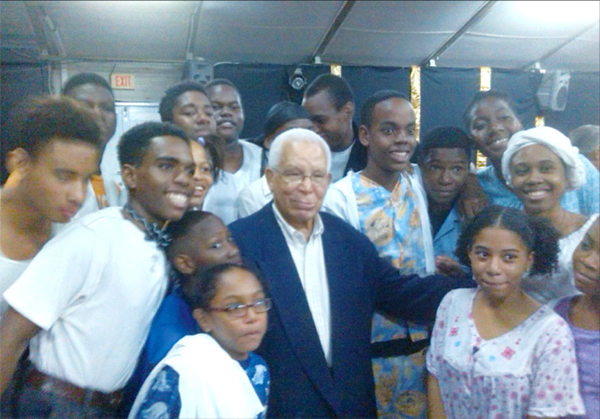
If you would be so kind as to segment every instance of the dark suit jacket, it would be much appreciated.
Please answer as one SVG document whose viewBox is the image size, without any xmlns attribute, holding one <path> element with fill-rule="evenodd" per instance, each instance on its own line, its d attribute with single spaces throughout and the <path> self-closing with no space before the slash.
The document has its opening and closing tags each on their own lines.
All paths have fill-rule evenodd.
<svg viewBox="0 0 600 419">
<path fill-rule="evenodd" d="M 271 375 L 271 389 L 269 398 L 268 417 L 375 417 L 376 413 L 370 351 L 371 325 L 374 310 L 378 310 L 413 321 L 432 321 L 441 298 L 451 289 L 466 285 L 463 281 L 437 276 L 422 278 L 414 276 L 401 276 L 393 266 L 378 256 L 377 251 L 368 238 L 335 216 L 321 213 L 324 229 L 322 238 L 330 297 L 332 366 L 327 365 L 303 288 L 285 239 L 276 221 L 271 202 L 255 214 L 232 223 L 229 227 L 244 258 L 256 264 L 263 274 L 273 303 L 267 332 L 257 352 L 266 359 Z"/>
</svg>

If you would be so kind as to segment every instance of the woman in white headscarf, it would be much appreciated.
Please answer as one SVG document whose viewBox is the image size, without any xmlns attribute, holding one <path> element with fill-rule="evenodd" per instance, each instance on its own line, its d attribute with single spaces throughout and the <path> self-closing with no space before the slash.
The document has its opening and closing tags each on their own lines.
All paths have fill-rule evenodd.
<svg viewBox="0 0 600 419">
<path fill-rule="evenodd" d="M 565 135 L 550 127 L 538 127 L 518 132 L 512 136 L 508 143 L 507 148 L 502 158 L 502 171 L 507 183 L 523 203 L 525 212 L 529 214 L 541 216 L 549 219 L 561 238 L 559 242 L 560 250 L 558 271 L 550 276 L 536 277 L 524 282 L 524 290 L 537 300 L 544 303 L 552 299 L 574 295 L 579 293 L 574 285 L 571 263 L 572 254 L 590 225 L 598 216 L 598 213 L 589 217 L 568 211 L 561 207 L 560 200 L 565 191 L 579 188 L 585 181 L 585 170 L 578 156 L 578 150 Z"/>
</svg>

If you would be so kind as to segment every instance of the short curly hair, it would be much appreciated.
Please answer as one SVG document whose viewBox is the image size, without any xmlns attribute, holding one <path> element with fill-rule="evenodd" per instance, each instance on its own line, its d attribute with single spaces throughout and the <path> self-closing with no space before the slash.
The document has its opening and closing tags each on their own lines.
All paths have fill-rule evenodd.
<svg viewBox="0 0 600 419">
<path fill-rule="evenodd" d="M 218 217 L 211 212 L 192 210 L 186 212 L 181 219 L 170 222 L 166 229 L 167 234 L 170 236 L 171 240 L 165 250 L 165 252 L 169 260 L 172 261 L 178 254 L 183 253 L 183 249 L 187 249 L 188 243 L 188 238 L 192 233 L 193 227 L 198 224 L 211 217 Z"/>
<path fill-rule="evenodd" d="M 187 145 L 188 138 L 185 132 L 179 127 L 171 123 L 150 121 L 142 123 L 133 127 L 123 134 L 118 145 L 118 157 L 121 165 L 128 164 L 136 167 L 140 166 L 153 138 L 167 135 L 181 138 Z"/>
<path fill-rule="evenodd" d="M 69 78 L 63 87 L 61 93 L 64 95 L 70 95 L 70 94 L 74 88 L 87 84 L 91 84 L 96 85 L 109 91 L 114 98 L 114 93 L 108 81 L 99 75 L 94 73 L 79 73 Z"/>
<path fill-rule="evenodd" d="M 518 118 L 519 118 L 517 113 L 515 109 L 515 105 L 513 101 L 507 93 L 501 91 L 495 90 L 490 90 L 486 91 L 480 91 L 475 94 L 469 104 L 466 108 L 463 114 L 463 122 L 468 132 L 474 119 L 473 116 L 473 112 L 479 103 L 489 98 L 500 100 L 504 101 L 508 106 L 512 113 Z"/>
<path fill-rule="evenodd" d="M 174 85 L 167 89 L 159 104 L 159 113 L 163 122 L 173 122 L 173 110 L 178 97 L 189 91 L 196 91 L 202 93 L 208 98 L 207 91 L 203 85 L 193 80 L 184 80 Z"/>
<path fill-rule="evenodd" d="M 498 227 L 512 232 L 518 235 L 527 249 L 534 252 L 534 260 L 529 275 L 544 274 L 549 274 L 557 270 L 559 247 L 558 243 L 559 234 L 546 218 L 524 214 L 522 210 L 494 205 L 487 207 L 475 216 L 463 227 L 456 246 L 456 254 L 460 262 L 466 266 L 471 267 L 471 262 L 468 254 L 473 245 L 475 239 L 481 230 L 490 227 Z"/>
<path fill-rule="evenodd" d="M 103 145 L 100 129 L 91 111 L 79 102 L 67 96 L 47 96 L 28 97 L 11 110 L 8 125 L 8 142 L 10 149 L 23 148 L 33 159 L 54 138 L 83 142 L 91 144 L 100 150 Z"/>
<path fill-rule="evenodd" d="M 410 104 L 409 99 L 403 94 L 397 91 L 393 90 L 380 90 L 367 98 L 364 103 L 361 109 L 360 116 L 360 124 L 370 128 L 373 122 L 373 115 L 375 107 L 380 103 L 393 98 L 402 99 L 406 101 Z"/>
<path fill-rule="evenodd" d="M 446 148 L 457 148 L 462 149 L 466 152 L 467 160 L 470 160 L 472 144 L 468 134 L 458 127 L 450 126 L 444 126 L 442 127 L 434 128 L 425 134 L 417 145 L 417 154 L 419 162 L 423 162 L 426 158 L 431 149 Z"/>
<path fill-rule="evenodd" d="M 314 96 L 323 91 L 327 92 L 332 103 L 336 110 L 340 110 L 347 102 L 354 103 L 354 96 L 351 88 L 348 82 L 344 79 L 342 77 L 327 73 L 328 74 L 322 74 L 316 78 L 313 82 L 311 82 L 305 91 L 304 95 L 305 99 Z"/>
</svg>

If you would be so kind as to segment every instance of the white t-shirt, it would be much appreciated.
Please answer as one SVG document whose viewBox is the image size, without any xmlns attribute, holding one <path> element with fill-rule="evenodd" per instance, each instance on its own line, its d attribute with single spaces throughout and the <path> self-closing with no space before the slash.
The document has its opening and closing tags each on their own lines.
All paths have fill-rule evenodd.
<svg viewBox="0 0 600 419">
<path fill-rule="evenodd" d="M 354 146 L 354 141 L 351 146 L 346 149 L 342 151 L 336 152 L 331 152 L 332 164 L 331 166 L 332 182 L 335 182 L 342 178 L 347 173 L 344 173 L 346 167 L 348 163 L 351 152 Z"/>
<path fill-rule="evenodd" d="M 241 218 L 248 216 L 256 212 L 273 199 L 273 195 L 268 185 L 265 174 L 261 178 L 253 182 L 241 191 L 238 196 L 237 201 L 238 217 Z"/>
<path fill-rule="evenodd" d="M 0 249 L 0 320 L 9 308 L 8 304 L 1 295 L 5 291 L 15 282 L 28 266 L 32 259 L 24 260 L 14 260 L 10 259 L 3 254 Z"/>
<path fill-rule="evenodd" d="M 20 277 L 30 263 L 32 259 L 22 260 L 14 260 L 7 257 L 0 248 L 0 321 L 9 308 L 8 304 L 1 295 Z M 53 223 L 52 228 L 51 237 L 55 236 L 61 224 Z"/>
<path fill-rule="evenodd" d="M 43 329 L 30 343 L 30 358 L 39 370 L 54 377 L 84 388 L 111 393 L 125 386 L 134 369 L 154 316 L 164 295 L 167 285 L 167 263 L 163 252 L 154 242 L 145 240 L 145 233 L 123 217 L 120 208 L 111 207 L 92 214 L 68 225 L 40 251 L 20 278 L 3 294 L 6 301 L 17 311 Z"/>
<path fill-rule="evenodd" d="M 254 144 L 244 140 L 238 140 L 243 149 L 243 163 L 236 173 L 231 173 L 221 170 L 218 179 L 209 190 L 205 198 L 202 209 L 218 216 L 227 225 L 238 219 L 238 213 L 236 202 L 239 193 L 248 185 L 261 177 L 260 171 L 261 167 L 262 148 Z"/>
</svg>

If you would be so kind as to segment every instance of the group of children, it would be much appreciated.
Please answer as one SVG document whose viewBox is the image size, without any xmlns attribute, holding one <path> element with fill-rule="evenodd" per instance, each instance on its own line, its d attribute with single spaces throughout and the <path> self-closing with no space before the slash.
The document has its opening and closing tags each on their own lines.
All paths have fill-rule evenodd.
<svg viewBox="0 0 600 419">
<path fill-rule="evenodd" d="M 600 309 L 600 225 L 596 218 L 572 256 L 575 284 L 581 295 L 553 301 L 555 313 L 549 305 L 543 305 L 524 293 L 521 282 L 531 275 L 551 273 L 558 263 L 558 235 L 544 218 L 527 215 L 520 210 L 491 206 L 475 216 L 465 227 L 460 237 L 457 250 L 461 262 L 472 269 L 478 288 L 457 290 L 448 294 L 439 307 L 430 349 L 427 353 L 429 417 L 472 418 L 558 417 L 585 414 L 588 418 L 598 417 L 598 356 Z M 208 213 L 188 212 L 179 223 L 187 223 L 186 234 L 176 237 L 169 247 L 184 249 L 170 254 L 170 259 L 180 272 L 186 258 L 198 260 L 197 269 L 218 262 L 228 262 L 186 275 L 181 284 L 183 310 L 170 309 L 170 314 L 180 313 L 174 324 L 162 323 L 156 317 L 149 338 L 161 340 L 173 348 L 158 354 L 149 363 L 153 368 L 139 393 L 129 417 L 256 417 L 266 412 L 269 377 L 267 366 L 259 356 L 253 353 L 265 332 L 270 304 L 259 273 L 243 266 L 226 228 L 218 218 Z M 231 247 L 230 252 L 223 250 L 221 260 L 207 256 L 209 243 L 219 243 L 219 247 Z M 191 317 L 195 323 L 169 340 L 166 335 L 175 333 L 186 317 Z M 164 332 L 153 337 L 153 329 L 162 327 Z M 163 304 L 176 295 L 173 290 Z"/>
<path fill-rule="evenodd" d="M 448 294 L 440 305 L 427 356 L 427 388 L 429 417 L 485 417 L 500 418 L 584 415 L 589 418 L 599 417 L 600 230 L 598 216 L 585 217 L 562 210 L 561 201 L 565 190 L 577 188 L 578 152 L 566 146 L 562 137 L 528 130 L 516 136 L 496 166 L 523 204 L 525 211 L 496 206 L 487 207 L 463 225 L 456 246 L 456 255 L 464 270 L 471 272 L 478 288 L 457 290 Z M 135 370 L 126 387 L 120 414 L 143 418 L 192 417 L 265 417 L 267 410 L 270 379 L 266 362 L 254 352 L 259 346 L 267 328 L 267 313 L 272 304 L 259 272 L 244 263 L 225 225 L 218 216 L 202 211 L 204 198 L 215 178 L 215 160 L 222 157 L 212 144 L 193 139 L 187 142 L 195 165 L 193 190 L 183 217 L 173 213 L 156 221 L 170 220 L 165 234 L 171 239 L 164 249 L 170 265 L 168 289 L 154 317 Z M 144 205 L 152 206 L 152 196 L 139 197 L 158 185 L 143 184 L 147 179 L 123 172 L 134 204 L 125 206 L 123 216 L 114 214 L 114 219 L 131 219 L 149 230 L 146 221 L 153 211 L 144 212 Z M 571 292 L 533 299 L 527 287 L 537 283 L 543 291 L 559 266 L 575 281 Z M 79 144 L 85 158 L 73 159 L 83 167 L 72 169 L 83 179 L 88 179 L 98 159 L 99 144 Z M 529 172 L 546 173 L 553 170 L 549 161 L 565 169 L 549 190 L 533 186 L 543 182 L 520 181 Z M 210 118 L 204 118 L 194 132 L 164 131 L 165 136 L 187 137 L 210 136 Z M 177 123 L 186 114 L 176 115 L 183 99 L 179 95 L 162 118 Z M 311 120 L 296 108 L 281 125 L 294 121 L 309 124 Z M 16 295 L 28 285 L 22 280 L 8 295 L 10 301 L 17 302 Z M 52 224 L 46 221 L 40 230 L 48 240 Z M 165 292 L 157 279 L 152 298 Z M 72 206 L 61 209 L 65 219 L 73 216 Z M 87 184 L 83 190 L 74 202 L 81 206 Z M 183 92 L 206 99 L 204 92 Z M 525 151 L 539 160 L 522 159 Z M 561 239 L 571 237 L 566 251 Z M 170 199 L 177 205 L 180 199 L 171 194 Z M 65 260 L 61 269 L 72 269 Z M 111 231 L 96 231 L 101 237 Z M 389 97 L 404 105 L 402 98 Z M 59 240 L 53 246 L 59 252 Z M 3 195 L 11 192 L 9 184 Z"/>
</svg>

